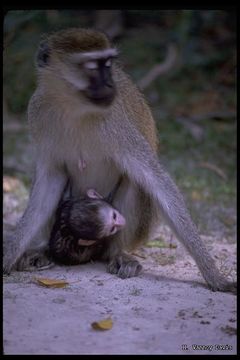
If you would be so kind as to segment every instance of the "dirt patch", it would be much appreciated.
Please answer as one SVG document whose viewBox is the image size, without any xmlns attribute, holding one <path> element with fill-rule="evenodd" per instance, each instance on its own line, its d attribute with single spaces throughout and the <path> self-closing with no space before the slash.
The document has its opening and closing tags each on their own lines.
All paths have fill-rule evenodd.
<svg viewBox="0 0 240 360">
<path fill-rule="evenodd" d="M 3 329 L 5 354 L 236 354 L 236 296 L 227 293 L 213 292 L 207 288 L 194 262 L 181 246 L 169 248 L 145 247 L 138 250 L 135 257 L 144 265 L 144 272 L 138 277 L 123 280 L 106 272 L 104 264 L 96 262 L 77 266 L 58 266 L 39 272 L 15 272 L 4 278 L 3 288 L 4 292 L 4 325 Z M 213 243 L 211 252 L 216 254 L 216 261 L 219 267 L 222 261 L 231 270 L 230 279 L 235 277 L 236 248 L 233 244 Z M 63 288 L 47 288 L 36 283 L 35 277 L 65 280 L 70 284 Z M 90 324 L 110 317 L 113 322 L 112 328 L 104 331 L 94 330 Z M 175 260 L 167 263 L 168 256 Z M 205 243 L 211 243 L 209 236 Z M 222 254 L 227 254 L 224 259 Z"/>
</svg>

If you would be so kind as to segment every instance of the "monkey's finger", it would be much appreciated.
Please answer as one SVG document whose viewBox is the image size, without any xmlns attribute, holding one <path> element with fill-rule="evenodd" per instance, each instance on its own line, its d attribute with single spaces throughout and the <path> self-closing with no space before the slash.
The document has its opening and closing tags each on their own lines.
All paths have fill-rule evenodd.
<svg viewBox="0 0 240 360">
<path fill-rule="evenodd" d="M 107 266 L 107 271 L 112 274 L 117 274 L 119 270 L 120 266 L 120 264 L 115 260 L 117 259 L 113 259 Z"/>
<path fill-rule="evenodd" d="M 44 254 L 40 252 L 38 253 L 32 253 L 26 254 L 18 261 L 17 266 L 17 270 L 20 271 L 29 271 L 44 270 L 52 267 L 56 264 L 52 261 Z"/>
<path fill-rule="evenodd" d="M 140 265 L 138 261 L 130 261 L 132 262 L 125 263 L 121 265 L 117 274 L 120 278 L 128 278 L 136 276 L 138 276 L 142 270 L 142 265 Z"/>
<path fill-rule="evenodd" d="M 115 274 L 121 278 L 127 278 L 139 275 L 139 274 L 142 270 L 142 267 L 138 261 L 133 258 L 128 256 L 124 254 L 118 256 L 111 260 L 107 267 L 108 272 Z"/>
</svg>

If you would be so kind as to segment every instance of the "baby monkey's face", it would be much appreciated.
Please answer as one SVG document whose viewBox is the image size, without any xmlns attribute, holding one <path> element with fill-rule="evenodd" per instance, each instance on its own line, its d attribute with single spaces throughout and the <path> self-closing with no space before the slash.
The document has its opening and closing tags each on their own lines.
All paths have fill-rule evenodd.
<svg viewBox="0 0 240 360">
<path fill-rule="evenodd" d="M 87 192 L 87 196 L 91 199 L 97 199 L 101 201 L 101 205 L 98 210 L 98 215 L 99 221 L 102 226 L 101 225 L 102 230 L 101 231 L 100 238 L 107 237 L 114 234 L 120 230 L 125 226 L 126 222 L 124 217 L 118 211 L 105 201 L 104 201 L 102 196 L 97 192 L 93 189 L 89 189 Z"/>
<path fill-rule="evenodd" d="M 99 216 L 100 220 L 103 224 L 101 233 L 101 237 L 107 237 L 114 234 L 120 230 L 125 226 L 126 222 L 124 217 L 115 209 L 106 203 L 104 203 L 104 204 L 99 210 Z"/>
</svg>

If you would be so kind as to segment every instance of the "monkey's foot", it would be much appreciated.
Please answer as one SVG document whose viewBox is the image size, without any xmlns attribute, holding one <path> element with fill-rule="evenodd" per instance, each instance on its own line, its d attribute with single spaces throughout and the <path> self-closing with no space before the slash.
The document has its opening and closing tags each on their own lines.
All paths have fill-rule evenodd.
<svg viewBox="0 0 240 360">
<path fill-rule="evenodd" d="M 16 263 L 18 258 L 17 257 L 18 250 L 13 244 L 14 242 L 12 241 L 11 243 L 11 238 L 6 240 L 4 237 L 3 248 L 3 274 L 8 275 L 10 274 L 13 269 L 14 271 L 15 265 Z M 8 242 L 6 241 L 9 240 Z"/>
<path fill-rule="evenodd" d="M 16 270 L 21 271 L 29 271 L 44 270 L 52 267 L 55 265 L 44 253 L 40 252 L 30 252 L 32 253 L 27 253 L 23 255 L 23 256 L 18 262 L 16 266 Z"/>
<path fill-rule="evenodd" d="M 205 279 L 212 291 L 230 292 L 234 294 L 238 293 L 237 292 L 237 283 L 228 281 L 222 274 L 221 275 L 217 269 L 218 268 L 213 268 L 215 271 L 211 273 L 202 273 Z"/>
<path fill-rule="evenodd" d="M 219 280 L 214 283 L 215 284 L 209 284 L 209 286 L 213 292 L 214 291 L 229 292 L 230 292 L 236 295 L 237 293 L 237 283 L 235 282 L 230 282 L 225 279 L 226 278 L 221 278 L 219 282 Z"/>
<path fill-rule="evenodd" d="M 142 270 L 142 267 L 139 262 L 130 256 L 125 254 L 120 254 L 122 255 L 118 255 L 111 260 L 107 266 L 107 271 L 112 274 L 116 274 L 118 277 L 123 278 L 127 278 L 139 275 Z"/>
<path fill-rule="evenodd" d="M 5 275 L 9 275 L 14 267 L 14 262 L 11 257 L 9 259 L 8 257 L 4 255 L 3 260 L 3 274 Z"/>
</svg>

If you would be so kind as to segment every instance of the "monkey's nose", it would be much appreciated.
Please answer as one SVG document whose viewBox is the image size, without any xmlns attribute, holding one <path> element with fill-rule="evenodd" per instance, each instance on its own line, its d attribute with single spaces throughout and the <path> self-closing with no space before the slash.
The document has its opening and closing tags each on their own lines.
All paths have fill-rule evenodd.
<svg viewBox="0 0 240 360">
<path fill-rule="evenodd" d="M 121 215 L 119 214 L 117 219 L 115 225 L 121 227 L 125 226 L 126 222 L 125 218 Z"/>
</svg>

